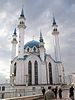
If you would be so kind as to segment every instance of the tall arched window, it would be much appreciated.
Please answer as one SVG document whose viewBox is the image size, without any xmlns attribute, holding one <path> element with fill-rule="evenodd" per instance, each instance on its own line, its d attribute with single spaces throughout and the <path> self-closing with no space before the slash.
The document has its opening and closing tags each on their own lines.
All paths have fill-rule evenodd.
<svg viewBox="0 0 75 100">
<path fill-rule="evenodd" d="M 50 61 L 49 64 L 49 78 L 50 84 L 53 84 L 52 79 L 52 67 Z"/>
<path fill-rule="evenodd" d="M 36 47 L 33 48 L 34 52 L 36 52 Z"/>
<path fill-rule="evenodd" d="M 16 76 L 16 62 L 14 65 L 14 76 Z"/>
<path fill-rule="evenodd" d="M 28 63 L 28 85 L 32 85 L 32 64 L 30 60 Z"/>
<path fill-rule="evenodd" d="M 37 61 L 35 61 L 34 66 L 34 73 L 35 81 L 35 85 L 39 84 L 38 83 L 38 65 Z"/>
</svg>

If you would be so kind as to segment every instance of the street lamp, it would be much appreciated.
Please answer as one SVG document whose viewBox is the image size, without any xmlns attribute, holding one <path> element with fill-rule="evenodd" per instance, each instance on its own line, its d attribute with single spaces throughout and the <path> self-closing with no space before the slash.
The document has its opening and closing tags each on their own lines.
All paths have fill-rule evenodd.
<svg viewBox="0 0 75 100">
<path fill-rule="evenodd" d="M 25 76 L 26 78 L 26 86 L 28 86 L 28 79 L 29 75 L 26 74 Z"/>
<path fill-rule="evenodd" d="M 11 85 L 13 88 L 13 97 L 14 95 L 14 74 L 13 72 L 10 76 L 10 81 Z"/>
<path fill-rule="evenodd" d="M 12 86 L 14 86 L 14 73 L 12 73 Z"/>
<path fill-rule="evenodd" d="M 59 76 L 59 83 L 61 84 L 62 83 L 61 76 L 60 74 Z"/>
<path fill-rule="evenodd" d="M 10 75 L 10 85 L 12 85 L 12 75 Z"/>
</svg>

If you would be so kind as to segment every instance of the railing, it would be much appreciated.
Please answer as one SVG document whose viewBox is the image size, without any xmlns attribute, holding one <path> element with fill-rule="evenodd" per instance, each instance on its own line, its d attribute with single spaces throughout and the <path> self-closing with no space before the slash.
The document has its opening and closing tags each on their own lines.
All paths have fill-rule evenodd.
<svg viewBox="0 0 75 100">
<path fill-rule="evenodd" d="M 20 97 L 8 98 L 5 100 L 36 100 L 44 98 L 43 97 L 43 96 L 39 94 L 37 95 L 25 96 Z"/>
</svg>

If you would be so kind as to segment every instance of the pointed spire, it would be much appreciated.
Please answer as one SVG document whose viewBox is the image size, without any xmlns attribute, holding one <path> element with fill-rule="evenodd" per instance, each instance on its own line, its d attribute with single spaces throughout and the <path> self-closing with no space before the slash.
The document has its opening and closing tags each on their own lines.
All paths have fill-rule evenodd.
<svg viewBox="0 0 75 100">
<path fill-rule="evenodd" d="M 17 34 L 16 31 L 16 27 L 14 30 L 14 33 L 12 34 L 16 35 Z"/>
<path fill-rule="evenodd" d="M 24 14 L 23 7 L 21 13 L 20 17 L 24 17 Z"/>
<path fill-rule="evenodd" d="M 38 41 L 43 42 L 42 32 L 40 30 L 40 40 Z"/>
<path fill-rule="evenodd" d="M 56 23 L 54 16 L 53 19 L 53 26 L 57 24 Z"/>
</svg>

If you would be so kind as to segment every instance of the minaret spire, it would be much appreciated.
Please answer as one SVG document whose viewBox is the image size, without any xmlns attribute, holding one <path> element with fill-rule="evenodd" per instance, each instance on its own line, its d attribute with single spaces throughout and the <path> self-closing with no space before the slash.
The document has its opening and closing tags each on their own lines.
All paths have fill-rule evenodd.
<svg viewBox="0 0 75 100">
<path fill-rule="evenodd" d="M 15 27 L 14 32 L 13 34 L 16 35 L 16 29 Z"/>
<path fill-rule="evenodd" d="M 55 19 L 54 15 L 53 17 L 53 26 L 56 25 L 57 25 Z"/>
<path fill-rule="evenodd" d="M 41 60 L 44 61 L 45 57 L 45 53 L 44 42 L 42 35 L 42 32 L 40 30 L 40 40 L 38 41 L 40 41 L 39 45 L 40 55 Z"/>
<path fill-rule="evenodd" d="M 25 19 L 23 8 L 22 9 L 20 16 L 20 17 L 24 17 Z"/>
<path fill-rule="evenodd" d="M 42 32 L 40 30 L 40 40 L 38 41 L 43 42 Z"/>
</svg>

